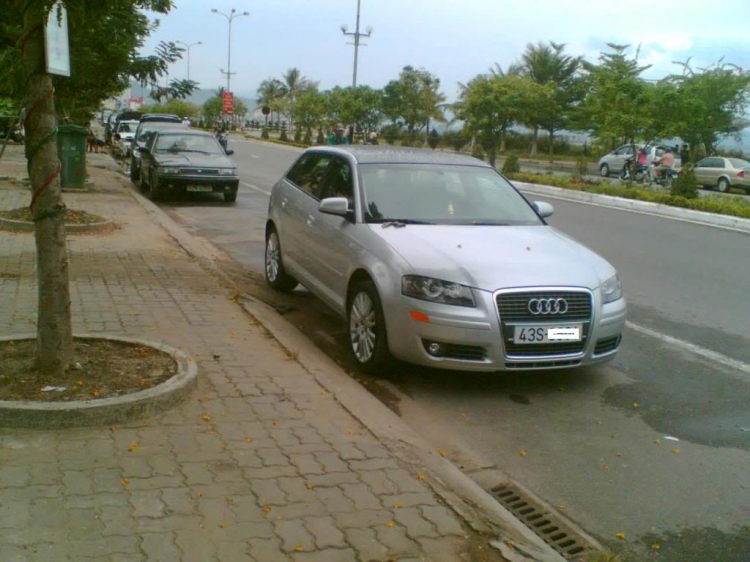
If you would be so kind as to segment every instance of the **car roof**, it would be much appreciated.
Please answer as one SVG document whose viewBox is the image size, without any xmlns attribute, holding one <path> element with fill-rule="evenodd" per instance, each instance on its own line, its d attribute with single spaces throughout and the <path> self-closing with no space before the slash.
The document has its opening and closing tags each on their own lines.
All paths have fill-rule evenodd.
<svg viewBox="0 0 750 562">
<path fill-rule="evenodd" d="M 145 114 L 140 117 L 140 121 L 143 122 L 153 121 L 158 122 L 179 122 L 183 121 L 176 115 L 168 114 Z"/>
<path fill-rule="evenodd" d="M 360 164 L 388 163 L 401 164 L 463 165 L 481 167 L 492 167 L 488 164 L 468 155 L 452 152 L 447 152 L 429 149 L 372 145 L 338 145 L 334 146 L 323 146 L 310 149 L 318 152 L 325 151 L 350 155 Z"/>
<path fill-rule="evenodd" d="M 175 135 L 179 134 L 181 136 L 204 136 L 212 138 L 215 138 L 213 134 L 209 132 L 205 131 L 189 129 L 187 127 L 183 129 L 179 128 L 166 128 L 161 131 L 157 131 L 159 136 Z"/>
<path fill-rule="evenodd" d="M 181 122 L 167 121 L 141 121 L 139 127 L 141 129 L 157 130 L 162 129 L 169 129 L 186 130 L 188 126 Z"/>
</svg>

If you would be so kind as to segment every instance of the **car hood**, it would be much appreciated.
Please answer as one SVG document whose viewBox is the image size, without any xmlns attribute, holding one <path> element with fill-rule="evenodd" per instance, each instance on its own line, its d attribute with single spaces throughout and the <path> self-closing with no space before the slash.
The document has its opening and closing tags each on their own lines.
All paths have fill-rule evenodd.
<svg viewBox="0 0 750 562">
<path fill-rule="evenodd" d="M 529 286 L 574 286 L 595 289 L 616 273 L 614 268 L 605 260 L 586 247 L 549 226 L 466 226 L 412 225 L 396 228 L 370 224 L 371 229 L 407 261 L 413 273 L 459 283 L 489 291 L 503 288 Z"/>
<path fill-rule="evenodd" d="M 208 168 L 235 168 L 234 164 L 228 157 L 218 154 L 212 155 L 197 153 L 159 153 L 155 154 L 155 159 L 160 166 L 170 166 Z"/>
</svg>

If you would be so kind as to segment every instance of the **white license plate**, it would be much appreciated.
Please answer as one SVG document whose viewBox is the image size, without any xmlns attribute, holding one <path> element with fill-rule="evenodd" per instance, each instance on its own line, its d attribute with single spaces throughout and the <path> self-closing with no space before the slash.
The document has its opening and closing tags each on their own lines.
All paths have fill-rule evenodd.
<svg viewBox="0 0 750 562">
<path fill-rule="evenodd" d="M 214 187 L 210 186 L 194 185 L 190 185 L 186 187 L 187 191 L 196 192 L 212 192 Z"/>
<path fill-rule="evenodd" d="M 514 344 L 538 344 L 562 342 L 579 342 L 582 338 L 582 326 L 579 324 L 575 325 L 555 326 L 514 326 Z"/>
</svg>

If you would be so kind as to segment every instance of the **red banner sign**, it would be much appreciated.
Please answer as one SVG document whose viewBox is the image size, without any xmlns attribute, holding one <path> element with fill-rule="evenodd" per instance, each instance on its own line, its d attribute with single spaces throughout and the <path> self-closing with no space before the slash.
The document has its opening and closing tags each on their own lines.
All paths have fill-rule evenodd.
<svg viewBox="0 0 750 562">
<path fill-rule="evenodd" d="M 225 114 L 229 115 L 233 115 L 233 92 L 224 92 L 223 97 L 223 110 Z"/>
</svg>

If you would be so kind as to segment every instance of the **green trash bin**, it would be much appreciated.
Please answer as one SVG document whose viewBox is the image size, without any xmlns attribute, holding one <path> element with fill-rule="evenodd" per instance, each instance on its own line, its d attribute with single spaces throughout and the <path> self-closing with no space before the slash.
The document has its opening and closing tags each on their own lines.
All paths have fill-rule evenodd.
<svg viewBox="0 0 750 562">
<path fill-rule="evenodd" d="M 61 163 L 61 188 L 84 188 L 86 179 L 86 142 L 89 132 L 87 128 L 75 125 L 59 125 L 57 134 L 58 156 Z"/>
</svg>

